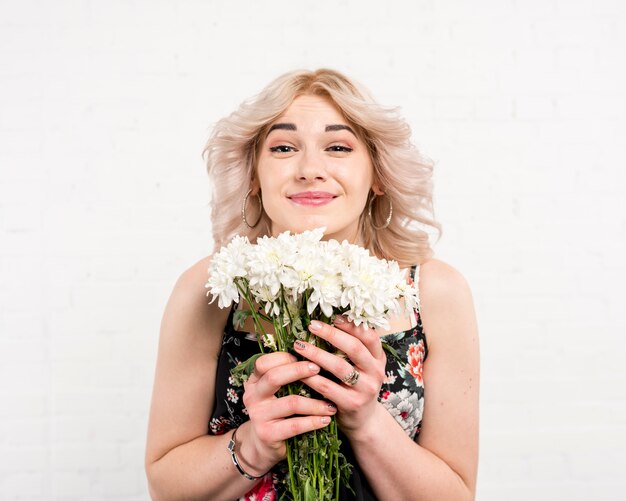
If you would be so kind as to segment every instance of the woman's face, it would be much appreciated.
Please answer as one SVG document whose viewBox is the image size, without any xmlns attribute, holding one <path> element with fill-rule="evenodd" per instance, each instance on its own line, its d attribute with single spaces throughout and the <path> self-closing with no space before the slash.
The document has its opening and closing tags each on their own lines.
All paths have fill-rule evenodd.
<svg viewBox="0 0 626 501">
<path fill-rule="evenodd" d="M 322 226 L 326 227 L 325 237 L 341 241 L 345 239 L 354 243 L 359 243 L 358 222 L 365 206 L 370 189 L 382 194 L 374 182 L 373 166 L 365 143 L 356 137 L 356 132 L 331 101 L 320 96 L 304 95 L 295 99 L 289 108 L 270 125 L 268 134 L 263 140 L 258 160 L 256 177 L 253 187 L 260 188 L 264 209 L 272 221 L 271 230 L 273 236 L 287 230 L 296 233 Z"/>
</svg>

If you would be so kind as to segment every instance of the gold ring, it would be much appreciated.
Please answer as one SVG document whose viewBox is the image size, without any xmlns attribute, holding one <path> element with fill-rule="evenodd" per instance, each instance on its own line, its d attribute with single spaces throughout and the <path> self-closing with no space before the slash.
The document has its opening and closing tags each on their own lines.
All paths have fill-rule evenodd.
<svg viewBox="0 0 626 501">
<path fill-rule="evenodd" d="M 353 369 L 353 371 L 341 380 L 342 382 L 351 386 L 353 386 L 357 383 L 360 376 L 360 372 L 355 369 Z"/>
</svg>

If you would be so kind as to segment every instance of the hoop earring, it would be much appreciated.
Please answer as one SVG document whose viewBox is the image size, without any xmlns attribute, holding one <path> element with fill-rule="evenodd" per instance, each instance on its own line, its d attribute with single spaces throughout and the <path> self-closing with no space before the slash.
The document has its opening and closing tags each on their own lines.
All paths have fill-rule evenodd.
<svg viewBox="0 0 626 501">
<path fill-rule="evenodd" d="M 259 202 L 260 208 L 259 216 L 257 220 L 254 224 L 250 225 L 247 220 L 246 213 L 249 195 L 250 195 L 253 189 L 249 189 L 246 194 L 243 200 L 242 205 L 241 213 L 243 222 L 250 230 L 257 226 L 262 217 L 263 206 L 261 196 L 257 192 L 256 196 Z"/>
<path fill-rule="evenodd" d="M 375 226 L 374 220 L 372 216 L 372 206 L 374 199 L 378 197 L 375 194 L 370 200 L 368 210 L 368 214 L 370 221 L 371 226 L 376 230 L 380 230 L 384 229 L 388 227 L 391 221 L 393 212 L 393 207 L 391 198 L 388 195 L 389 205 L 389 213 L 383 225 L 379 226 Z"/>
</svg>

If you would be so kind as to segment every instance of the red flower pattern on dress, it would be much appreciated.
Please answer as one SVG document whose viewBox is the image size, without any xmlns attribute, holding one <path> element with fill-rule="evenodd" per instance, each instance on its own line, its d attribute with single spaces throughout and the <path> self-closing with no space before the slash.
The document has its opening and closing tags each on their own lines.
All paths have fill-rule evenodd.
<svg viewBox="0 0 626 501">
<path fill-rule="evenodd" d="M 242 499 L 246 501 L 276 501 L 276 491 L 274 485 L 274 475 L 270 472 L 265 475 L 262 480 L 258 483 L 249 491 L 246 494 Z"/>
<path fill-rule="evenodd" d="M 417 343 L 411 343 L 407 352 L 407 370 L 414 376 L 418 383 L 423 384 L 423 364 L 425 353 L 425 349 L 423 340 L 421 340 Z"/>
<path fill-rule="evenodd" d="M 210 424 L 209 423 L 211 433 L 215 435 L 220 435 L 226 433 L 226 427 L 230 425 L 229 421 L 226 417 L 222 416 L 220 417 L 211 419 Z"/>
</svg>

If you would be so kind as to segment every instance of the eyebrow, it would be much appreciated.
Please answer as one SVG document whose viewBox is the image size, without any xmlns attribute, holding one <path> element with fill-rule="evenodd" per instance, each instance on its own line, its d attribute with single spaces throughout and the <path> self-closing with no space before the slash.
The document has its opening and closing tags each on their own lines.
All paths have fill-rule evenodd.
<svg viewBox="0 0 626 501">
<path fill-rule="evenodd" d="M 347 125 L 341 124 L 332 124 L 325 126 L 325 132 L 335 131 L 342 130 L 346 130 L 352 133 L 356 138 L 356 134 L 352 128 Z M 276 123 L 271 126 L 266 136 L 275 129 L 279 129 L 293 131 L 297 130 L 296 124 L 292 123 Z"/>
</svg>

